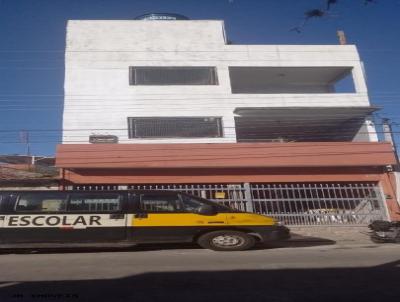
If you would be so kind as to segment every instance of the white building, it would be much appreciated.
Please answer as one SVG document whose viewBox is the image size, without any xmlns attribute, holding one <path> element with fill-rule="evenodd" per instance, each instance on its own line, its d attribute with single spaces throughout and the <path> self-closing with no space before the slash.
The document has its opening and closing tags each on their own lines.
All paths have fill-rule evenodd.
<svg viewBox="0 0 400 302">
<path fill-rule="evenodd" d="M 227 43 L 223 21 L 207 20 L 169 20 L 83 21 L 68 21 L 65 66 L 65 97 L 63 121 L 63 143 L 89 143 L 90 135 L 116 135 L 120 143 L 217 143 L 263 141 L 377 141 L 376 134 L 371 121 L 364 121 L 373 110 L 370 106 L 361 62 L 355 45 L 232 45 Z"/>
<path fill-rule="evenodd" d="M 391 143 L 377 142 L 377 136 L 369 116 L 375 109 L 370 106 L 362 65 L 356 47 L 351 45 L 234 45 L 227 43 L 223 22 L 202 20 L 129 20 L 123 21 L 69 21 L 67 35 L 63 144 L 57 147 L 56 165 L 61 169 L 62 188 L 99 190 L 122 188 L 173 189 L 203 196 L 243 210 L 271 215 L 290 224 L 363 224 L 387 216 L 398 219 L 398 211 L 390 167 L 396 163 Z M 113 141 L 120 144 L 100 144 Z"/>
</svg>

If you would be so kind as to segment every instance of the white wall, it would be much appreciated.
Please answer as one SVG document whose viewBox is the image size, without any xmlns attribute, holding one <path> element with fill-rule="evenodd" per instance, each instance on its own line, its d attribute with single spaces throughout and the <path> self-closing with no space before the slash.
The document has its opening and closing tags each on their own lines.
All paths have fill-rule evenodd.
<svg viewBox="0 0 400 302">
<path fill-rule="evenodd" d="M 353 45 L 336 45 L 332 46 L 320 45 L 226 45 L 222 21 L 130 21 L 68 21 L 67 38 L 65 82 L 65 98 L 63 122 L 63 130 L 90 129 L 77 131 L 63 131 L 63 143 L 88 142 L 89 134 L 116 134 L 122 143 L 201 142 L 235 142 L 234 117 L 233 111 L 236 107 L 335 106 L 369 106 L 366 86 L 357 50 Z M 356 93 L 344 94 L 231 94 L 228 66 L 341 66 L 352 67 Z M 223 118 L 224 138 L 190 139 L 128 139 L 127 118 L 140 116 L 214 116 Z M 129 66 L 216 66 L 218 75 L 219 85 L 213 86 L 129 86 Z M 89 130 L 91 129 L 119 129 L 115 130 Z"/>
<path fill-rule="evenodd" d="M 368 119 L 367 119 L 360 129 L 356 135 L 353 140 L 354 141 L 358 142 L 359 141 L 374 141 L 374 142 L 378 141 L 378 135 L 376 131 L 375 126 L 372 120 Z"/>
</svg>

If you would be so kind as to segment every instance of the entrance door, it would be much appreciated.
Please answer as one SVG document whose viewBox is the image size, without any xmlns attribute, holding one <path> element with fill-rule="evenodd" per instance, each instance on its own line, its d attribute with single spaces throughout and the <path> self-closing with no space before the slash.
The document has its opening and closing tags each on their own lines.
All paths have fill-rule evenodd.
<svg viewBox="0 0 400 302">
<path fill-rule="evenodd" d="M 80 193 L 70 193 L 67 209 L 68 217 L 67 224 L 63 224 L 67 240 L 75 242 L 104 242 L 125 240 L 127 232 L 126 226 L 127 218 L 125 207 L 127 194 L 119 192 L 84 192 Z"/>
</svg>

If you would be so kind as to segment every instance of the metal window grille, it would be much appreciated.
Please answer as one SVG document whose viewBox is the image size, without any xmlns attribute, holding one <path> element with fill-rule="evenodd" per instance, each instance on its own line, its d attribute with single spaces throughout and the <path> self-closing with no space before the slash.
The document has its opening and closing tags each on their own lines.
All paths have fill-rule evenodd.
<svg viewBox="0 0 400 302">
<path fill-rule="evenodd" d="M 195 138 L 206 137 L 222 137 L 222 123 L 221 118 L 215 117 L 139 117 L 130 117 L 128 120 L 129 138 L 161 138 L 184 137 L 191 137 Z"/>
<path fill-rule="evenodd" d="M 130 85 L 218 85 L 217 73 L 215 67 L 209 67 L 205 66 L 193 67 L 186 66 L 178 67 L 171 66 L 163 67 L 155 67 L 144 66 L 140 67 L 130 67 Z"/>
</svg>

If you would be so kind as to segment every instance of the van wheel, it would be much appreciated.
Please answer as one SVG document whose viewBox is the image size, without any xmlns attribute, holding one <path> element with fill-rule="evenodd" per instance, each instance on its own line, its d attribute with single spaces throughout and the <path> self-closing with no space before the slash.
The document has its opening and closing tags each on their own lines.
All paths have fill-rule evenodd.
<svg viewBox="0 0 400 302">
<path fill-rule="evenodd" d="M 216 231 L 207 233 L 199 237 L 197 242 L 201 247 L 217 251 L 240 251 L 249 249 L 254 246 L 256 241 L 254 237 L 243 232 L 226 230 L 227 231 Z"/>
</svg>

